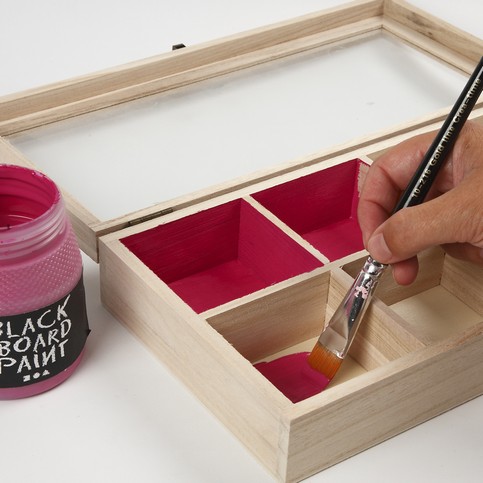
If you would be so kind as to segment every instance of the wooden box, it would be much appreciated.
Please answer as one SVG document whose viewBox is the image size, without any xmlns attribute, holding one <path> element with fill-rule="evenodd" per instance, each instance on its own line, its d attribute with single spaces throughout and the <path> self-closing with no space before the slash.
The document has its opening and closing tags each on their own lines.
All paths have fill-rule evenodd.
<svg viewBox="0 0 483 483">
<path fill-rule="evenodd" d="M 478 395 L 483 393 L 483 269 L 452 259 L 436 248 L 422 254 L 420 275 L 413 286 L 396 287 L 389 273 L 385 276 L 346 362 L 328 390 L 294 405 L 253 367 L 253 363 L 309 349 L 347 290 L 366 255 L 355 218 L 360 188 L 370 164 L 384 151 L 407 137 L 437 128 L 449 107 L 399 126 L 218 185 L 103 221 L 65 192 L 72 219 L 84 251 L 100 262 L 102 299 L 108 309 L 173 370 L 280 481 L 298 481 Z M 386 32 L 467 74 L 483 52 L 482 42 L 398 0 L 370 0 L 329 10 L 63 83 L 0 99 L 0 159 L 4 162 L 33 165 L 18 141 L 42 126 L 85 114 L 115 105 L 192 84 L 203 86 L 204 80 L 331 45 L 341 45 L 372 32 Z M 472 117 L 483 123 L 481 101 Z"/>
</svg>

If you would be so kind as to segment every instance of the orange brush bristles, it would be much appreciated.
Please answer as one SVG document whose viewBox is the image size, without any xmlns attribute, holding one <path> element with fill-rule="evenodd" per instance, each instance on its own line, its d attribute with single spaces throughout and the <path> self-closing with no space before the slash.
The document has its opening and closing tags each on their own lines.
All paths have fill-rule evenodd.
<svg viewBox="0 0 483 483">
<path fill-rule="evenodd" d="M 318 342 L 317 342 L 313 349 L 308 358 L 308 362 L 311 367 L 320 373 L 324 374 L 330 381 L 334 376 L 338 370 L 342 362 L 342 359 L 338 357 L 333 353 L 323 346 Z"/>
</svg>

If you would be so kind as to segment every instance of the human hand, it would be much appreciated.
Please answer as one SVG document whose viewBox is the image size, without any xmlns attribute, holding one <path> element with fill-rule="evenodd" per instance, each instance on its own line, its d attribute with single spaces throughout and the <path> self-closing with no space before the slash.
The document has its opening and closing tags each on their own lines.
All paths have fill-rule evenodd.
<svg viewBox="0 0 483 483">
<path fill-rule="evenodd" d="M 395 281 L 404 285 L 412 283 L 417 276 L 418 268 L 417 253 L 432 246 L 440 245 L 452 256 L 483 265 L 483 126 L 469 120 L 463 128 L 453 148 L 429 192 L 425 202 L 417 206 L 405 208 L 391 216 L 392 211 L 434 138 L 434 133 L 424 134 L 405 141 L 383 155 L 371 166 L 362 190 L 358 210 L 358 217 L 365 246 L 373 258 L 382 263 L 392 264 Z"/>
</svg>

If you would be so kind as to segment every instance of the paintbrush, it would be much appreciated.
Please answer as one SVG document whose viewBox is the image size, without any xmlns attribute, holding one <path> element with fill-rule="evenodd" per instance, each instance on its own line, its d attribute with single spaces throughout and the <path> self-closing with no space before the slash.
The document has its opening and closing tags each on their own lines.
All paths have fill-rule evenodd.
<svg viewBox="0 0 483 483">
<path fill-rule="evenodd" d="M 308 358 L 311 367 L 331 380 L 338 370 L 348 351 L 371 300 L 380 278 L 387 266 L 376 261 L 369 256 L 362 269 L 341 303 L 324 329 Z M 401 209 L 422 203 L 445 160 L 452 148 L 464 124 L 477 101 L 483 89 L 483 56 L 474 71 L 427 152 L 414 175 L 393 211 L 392 215 Z"/>
</svg>

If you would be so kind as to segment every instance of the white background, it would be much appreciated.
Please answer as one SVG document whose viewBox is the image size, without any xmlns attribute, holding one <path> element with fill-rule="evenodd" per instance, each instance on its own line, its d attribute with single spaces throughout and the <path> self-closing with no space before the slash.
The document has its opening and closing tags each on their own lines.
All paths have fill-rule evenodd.
<svg viewBox="0 0 483 483">
<path fill-rule="evenodd" d="M 72 378 L 51 392 L 34 398 L 11 402 L 0 402 L 0 473 L 2 482 L 204 482 L 271 482 L 272 478 L 255 459 L 151 354 L 113 319 L 100 304 L 98 267 L 85 257 L 85 276 L 89 316 L 92 329 L 84 362 Z M 93 0 L 81 2 L 70 0 L 0 0 L 0 96 L 171 50 L 171 44 L 182 42 L 190 45 L 342 3 L 338 1 L 256 1 L 232 2 L 220 1 L 190 2 Z M 483 473 L 483 398 L 478 398 L 333 467 L 307 480 L 311 482 L 452 482 L 456 481 L 479 482 Z M 414 0 L 415 4 L 483 38 L 483 5 L 478 1 L 441 2 Z"/>
</svg>

